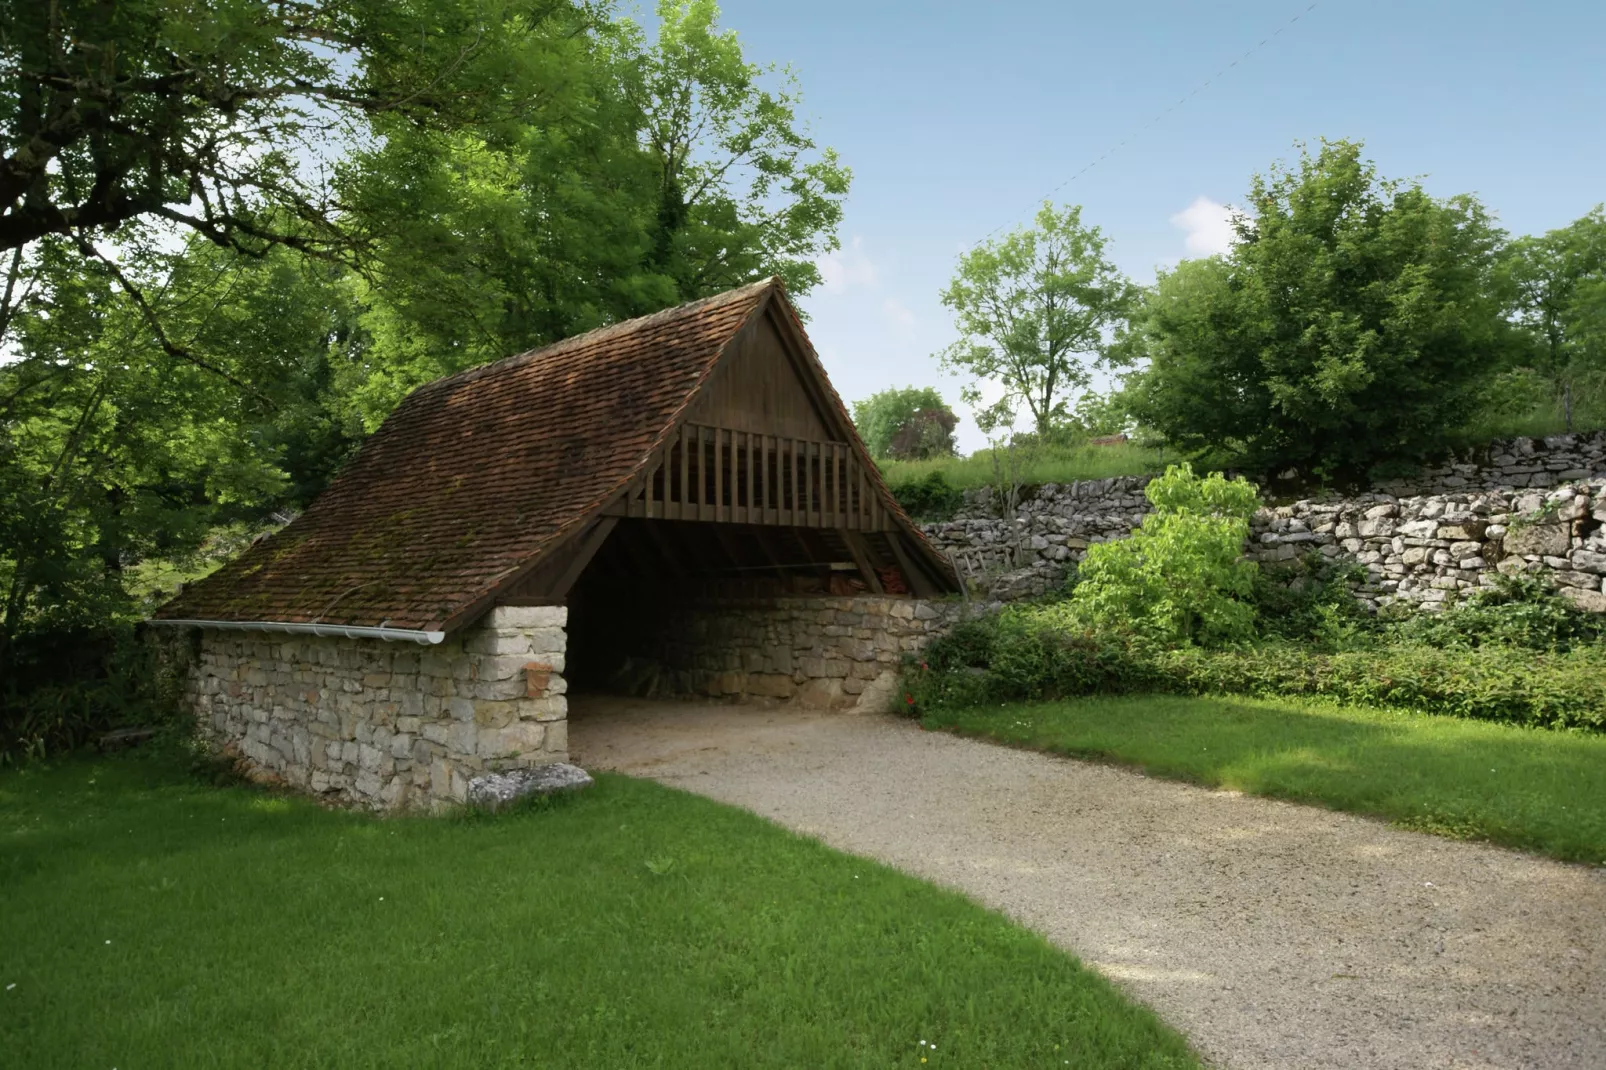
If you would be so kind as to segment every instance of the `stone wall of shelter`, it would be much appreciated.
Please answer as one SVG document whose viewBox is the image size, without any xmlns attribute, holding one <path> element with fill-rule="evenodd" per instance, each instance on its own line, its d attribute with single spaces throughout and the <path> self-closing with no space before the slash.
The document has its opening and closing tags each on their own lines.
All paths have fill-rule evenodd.
<svg viewBox="0 0 1606 1070">
<path fill-rule="evenodd" d="M 352 805 L 385 809 L 434 808 L 464 801 L 473 777 L 566 761 L 568 748 L 564 670 L 566 609 L 562 607 L 502 607 L 438 645 L 254 631 L 202 630 L 189 666 L 186 692 L 204 736 L 222 751 L 242 759 L 253 776 Z"/>
<path fill-rule="evenodd" d="M 1248 553 L 1261 561 L 1288 560 L 1305 549 L 1352 559 L 1367 568 L 1369 578 L 1358 593 L 1373 606 L 1401 599 L 1413 605 L 1438 606 L 1491 581 L 1496 570 L 1528 569 L 1545 573 L 1583 606 L 1606 609 L 1597 557 L 1602 551 L 1600 477 L 1606 475 L 1606 433 L 1501 441 L 1472 456 L 1455 459 L 1410 479 L 1381 484 L 1375 492 L 1346 498 L 1310 499 L 1265 510 L 1254 519 Z M 1149 477 L 1123 477 L 1038 487 L 1007 517 L 1000 516 L 990 491 L 972 491 L 954 520 L 924 526 L 927 535 L 984 597 L 1000 600 L 1037 596 L 1061 584 L 1068 568 L 1094 543 L 1127 536 L 1149 510 L 1143 491 Z"/>
<path fill-rule="evenodd" d="M 916 651 L 960 614 L 963 604 L 878 596 L 777 598 L 769 601 L 710 601 L 674 607 L 655 658 L 659 667 L 658 690 L 667 693 L 710 696 L 734 700 L 773 700 L 824 710 L 884 712 L 896 702 L 902 655 Z"/>
</svg>

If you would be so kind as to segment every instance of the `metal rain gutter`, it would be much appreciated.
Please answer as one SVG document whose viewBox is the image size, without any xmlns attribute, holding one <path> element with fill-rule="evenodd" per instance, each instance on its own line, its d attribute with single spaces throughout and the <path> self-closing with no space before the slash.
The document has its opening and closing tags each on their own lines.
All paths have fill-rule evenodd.
<svg viewBox="0 0 1606 1070">
<path fill-rule="evenodd" d="M 177 627 L 195 627 L 225 630 L 270 631 L 352 638 L 367 638 L 388 641 L 409 641 L 424 645 L 440 644 L 447 634 L 443 631 L 433 631 L 393 628 L 381 626 L 357 626 L 315 623 L 257 621 L 235 621 L 179 619 L 148 619 L 145 623 L 151 625 Z"/>
</svg>

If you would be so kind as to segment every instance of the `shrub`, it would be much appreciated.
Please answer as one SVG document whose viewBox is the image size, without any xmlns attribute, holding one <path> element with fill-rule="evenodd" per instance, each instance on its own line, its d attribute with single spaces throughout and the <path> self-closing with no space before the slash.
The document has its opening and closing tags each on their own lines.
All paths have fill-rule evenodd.
<svg viewBox="0 0 1606 1070">
<path fill-rule="evenodd" d="M 111 729 L 128 726 L 169 726 L 179 723 L 178 671 L 153 641 L 138 638 L 132 625 L 118 624 L 96 631 L 78 630 L 62 633 L 29 633 L 21 637 L 14 654 L 16 670 L 0 691 L 0 767 L 73 750 Z"/>
<path fill-rule="evenodd" d="M 933 470 L 922 477 L 891 484 L 889 488 L 894 497 L 910 516 L 917 520 L 933 521 L 951 519 L 963 503 L 963 492 L 948 481 L 942 472 Z"/>
<path fill-rule="evenodd" d="M 1393 624 L 1392 630 L 1399 639 L 1424 645 L 1477 648 L 1489 645 L 1501 645 L 1530 650 L 1565 650 L 1574 645 L 1606 638 L 1606 618 L 1582 610 L 1559 593 L 1546 577 L 1520 574 L 1496 576 L 1493 586 L 1479 591 L 1457 606 L 1440 614 L 1417 614 Z"/>
<path fill-rule="evenodd" d="M 909 664 L 905 682 L 915 710 L 975 707 L 1007 702 L 1044 700 L 1100 693 L 1165 692 L 1184 694 L 1321 695 L 1353 703 L 1536 726 L 1606 731 L 1606 645 L 1578 643 L 1572 649 L 1541 652 L 1505 644 L 1435 646 L 1401 640 L 1324 654 L 1289 642 L 1273 641 L 1222 649 L 1187 646 L 1163 647 L 1140 635 L 1064 627 L 1053 615 L 1026 607 L 1010 607 L 995 615 L 963 623 L 928 646 L 921 661 Z"/>
<path fill-rule="evenodd" d="M 1313 553 L 1288 563 L 1263 565 L 1256 574 L 1250 596 L 1255 609 L 1258 633 L 1263 637 L 1307 643 L 1324 650 L 1341 649 L 1362 641 L 1376 629 L 1376 622 L 1355 596 L 1352 587 L 1365 579 L 1365 568 L 1352 562 L 1341 562 Z"/>
<path fill-rule="evenodd" d="M 1249 518 L 1258 505 L 1254 488 L 1241 478 L 1228 480 L 1221 473 L 1197 477 L 1188 464 L 1168 466 L 1165 474 L 1147 483 L 1145 493 L 1154 508 L 1129 538 L 1092 545 L 1079 567 L 1079 581 L 1068 604 L 1070 612 L 1100 630 L 1130 629 L 1161 642 L 1177 643 L 1234 641 L 1252 636 L 1254 607 L 1250 600 L 1257 567 L 1242 558 Z"/>
</svg>

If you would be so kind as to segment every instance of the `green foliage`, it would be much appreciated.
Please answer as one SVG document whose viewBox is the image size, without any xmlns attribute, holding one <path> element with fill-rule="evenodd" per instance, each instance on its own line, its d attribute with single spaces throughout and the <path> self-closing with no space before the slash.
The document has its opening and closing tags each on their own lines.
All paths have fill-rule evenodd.
<svg viewBox="0 0 1606 1070">
<path fill-rule="evenodd" d="M 1564 430 L 1573 430 L 1577 395 L 1599 393 L 1606 378 L 1606 206 L 1600 206 L 1566 227 L 1513 241 L 1500 260 L 1500 279 L 1508 289 L 1528 344 L 1518 359 L 1545 381 L 1562 407 Z"/>
<path fill-rule="evenodd" d="M 1103 437 L 1125 433 L 1130 429 L 1131 419 L 1126 407 L 1124 395 L 1119 392 L 1101 394 L 1095 391 L 1087 391 L 1078 399 L 1070 418 L 1072 425 L 1085 437 Z"/>
<path fill-rule="evenodd" d="M 135 726 L 180 729 L 180 682 L 171 653 L 150 641 L 136 641 L 131 625 L 122 624 L 98 631 L 80 627 L 56 632 L 33 629 L 23 635 L 11 655 L 10 672 L 0 690 L 0 767 L 59 755 L 83 746 L 112 728 Z"/>
<path fill-rule="evenodd" d="M 374 231 L 366 252 L 363 326 L 373 340 L 363 362 L 339 385 L 342 403 L 370 431 L 408 391 L 423 382 L 621 319 L 650 312 L 772 275 L 781 275 L 793 296 L 805 294 L 820 280 L 814 260 L 837 246 L 836 229 L 851 176 L 832 150 L 815 145 L 798 114 L 800 96 L 791 74 L 747 62 L 734 32 L 719 29 L 715 3 L 659 3 L 660 29 L 653 43 L 629 20 L 591 25 L 550 39 L 522 76 L 540 81 L 541 104 L 491 132 L 472 128 L 439 133 L 402 123 L 379 123 L 382 138 L 350 156 L 336 184 L 344 200 Z"/>
<path fill-rule="evenodd" d="M 1084 226 L 1079 205 L 1057 210 L 1045 202 L 1032 226 L 980 245 L 961 256 L 955 276 L 940 298 L 954 314 L 960 338 L 938 355 L 945 366 L 973 377 L 964 399 L 979 408 L 977 419 L 985 432 L 1012 423 L 1014 413 L 1023 405 L 1032 416 L 1034 430 L 1042 435 L 1067 418 L 1071 395 L 1089 384 L 1093 368 L 1104 358 L 1107 332 L 1126 317 L 1136 291 L 1105 256 L 1107 241 L 1098 227 Z M 983 411 L 979 406 L 981 381 L 993 381 L 1003 386 L 1003 397 Z"/>
<path fill-rule="evenodd" d="M 910 387 L 886 389 L 853 404 L 853 417 L 856 429 L 872 455 L 876 459 L 924 460 L 955 455 L 953 431 L 958 421 L 935 388 Z"/>
<path fill-rule="evenodd" d="M 1248 534 L 1248 522 L 1258 504 L 1254 487 L 1241 478 L 1230 480 L 1218 473 L 1198 478 L 1188 464 L 1174 465 L 1146 485 L 1145 493 L 1153 508 L 1130 538 L 1091 545 L 1079 569 L 1079 581 L 1065 611 L 1104 631 L 1127 628 L 1164 643 L 1216 643 L 1246 638 L 1253 632 L 1254 606 L 1248 599 L 1254 588 L 1256 565 L 1243 559 L 1243 543 Z"/>
<path fill-rule="evenodd" d="M 759 277 L 778 273 L 793 294 L 805 293 L 820 282 L 817 257 L 837 247 L 836 232 L 852 175 L 833 150 L 817 148 L 797 114 L 801 96 L 791 70 L 757 66 L 745 59 L 735 30 L 718 29 L 719 8 L 713 0 L 659 0 L 657 40 L 649 50 L 629 22 L 623 23 L 621 61 L 639 80 L 624 79 L 644 116 L 643 133 L 655 175 L 656 213 L 651 264 L 672 279 L 682 300 L 720 292 Z M 765 78 L 780 80 L 777 89 L 764 88 Z"/>
<path fill-rule="evenodd" d="M 1199 695 L 1213 694 L 1323 696 L 1364 705 L 1544 727 L 1606 730 L 1606 646 L 1593 643 L 1547 653 L 1505 645 L 1438 647 L 1407 640 L 1321 654 L 1308 646 L 1276 641 L 1217 649 L 1183 645 L 1164 647 L 1138 635 L 1069 627 L 1061 616 L 1032 607 L 1010 607 L 999 614 L 971 621 L 932 643 L 906 673 L 905 684 L 917 710 L 957 709 L 1082 695 L 1157 692 Z"/>
<path fill-rule="evenodd" d="M 570 36 L 583 35 L 594 16 L 583 7 L 563 1 L 537 6 L 490 0 L 407 0 L 379 4 L 348 0 L 287 4 L 266 0 L 125 0 L 120 2 L 5 0 L 0 6 L 7 76 L 0 84 L 0 155 L 8 161 L 0 186 L 0 250 L 22 249 L 48 236 L 68 237 L 86 260 L 101 257 L 92 244 L 139 221 L 161 220 L 180 231 L 257 253 L 276 243 L 325 255 L 346 255 L 365 238 L 360 222 L 341 214 L 313 161 L 333 161 L 352 135 L 374 117 L 424 130 L 491 128 L 539 107 L 552 86 L 544 60 Z"/>
<path fill-rule="evenodd" d="M 1255 607 L 1258 635 L 1271 639 L 1307 644 L 1319 650 L 1341 649 L 1365 641 L 1374 630 L 1375 621 L 1355 596 L 1353 589 L 1366 579 L 1365 569 L 1351 561 L 1338 561 L 1313 552 L 1290 563 L 1262 565 L 1256 575 L 1250 597 Z"/>
<path fill-rule="evenodd" d="M 1448 611 L 1435 614 L 1416 614 L 1393 625 L 1391 630 L 1399 638 L 1425 646 L 1475 649 L 1490 646 L 1541 651 L 1566 651 L 1575 645 L 1606 641 L 1606 618 L 1582 610 L 1562 596 L 1545 577 L 1520 574 L 1495 576 L 1493 586 L 1478 591 Z"/>
<path fill-rule="evenodd" d="M 941 471 L 933 470 L 922 477 L 889 483 L 889 488 L 895 498 L 911 518 L 921 521 L 938 521 L 951 519 L 963 503 L 963 491 L 951 485 Z"/>
<path fill-rule="evenodd" d="M 1134 416 L 1185 451 L 1229 450 L 1255 471 L 1275 471 L 1290 465 L 1324 479 L 1358 480 L 1381 459 L 1420 459 L 1442 448 L 1478 405 L 1484 375 L 1508 358 L 1513 338 L 1493 275 L 1502 235 L 1472 197 L 1432 198 L 1418 185 L 1380 179 L 1354 143 L 1337 141 L 1252 181 L 1246 215 L 1237 220 L 1238 242 L 1226 256 L 1185 263 L 1162 275 L 1117 351 L 1121 359 L 1150 362 L 1130 383 L 1128 396 Z"/>
</svg>

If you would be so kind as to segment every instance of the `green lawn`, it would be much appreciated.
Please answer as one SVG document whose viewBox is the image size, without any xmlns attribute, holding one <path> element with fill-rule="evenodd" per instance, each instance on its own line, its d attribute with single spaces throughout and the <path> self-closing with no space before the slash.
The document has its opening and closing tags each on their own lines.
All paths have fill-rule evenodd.
<svg viewBox="0 0 1606 1070">
<path fill-rule="evenodd" d="M 374 819 L 243 788 L 208 788 L 152 757 L 84 760 L 0 774 L 0 1065 L 22 1067 L 760 1067 L 1197 1067 L 1180 1037 L 1045 941 L 950 893 L 796 836 L 749 814 L 646 782 L 608 776 L 582 794 L 495 817 Z"/>
<path fill-rule="evenodd" d="M 933 713 L 924 724 L 1071 756 L 1094 757 L 1137 766 L 1153 774 L 1382 817 L 1400 826 L 1460 838 L 1483 839 L 1564 859 L 1606 865 L 1606 736 L 1503 725 L 1445 717 L 1351 707 L 1315 700 L 1140 696 L 1094 698 Z"/>
<path fill-rule="evenodd" d="M 1151 474 L 1164 470 L 1164 458 L 1159 451 L 1129 444 L 1041 450 L 1019 473 L 1019 481 L 1024 484 L 1060 483 L 1120 476 Z M 923 478 L 933 471 L 940 471 L 951 485 L 963 489 L 993 484 L 997 478 L 990 450 L 982 450 L 963 458 L 944 458 L 925 461 L 889 461 L 882 464 L 884 478 L 892 484 Z"/>
</svg>

